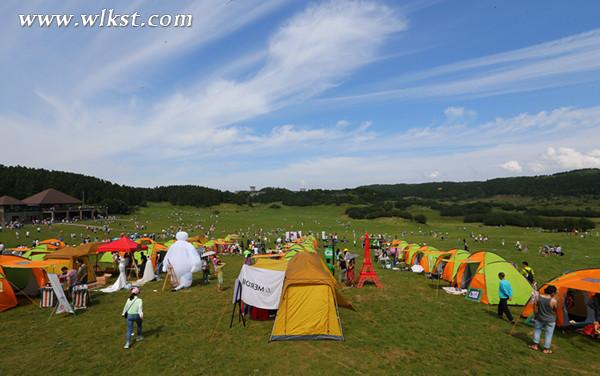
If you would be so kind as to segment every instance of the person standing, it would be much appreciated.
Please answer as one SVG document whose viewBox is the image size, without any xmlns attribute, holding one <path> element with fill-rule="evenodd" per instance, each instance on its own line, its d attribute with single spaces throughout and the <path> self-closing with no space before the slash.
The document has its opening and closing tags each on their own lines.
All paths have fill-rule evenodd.
<svg viewBox="0 0 600 376">
<path fill-rule="evenodd" d="M 499 291 L 499 295 L 500 301 L 498 305 L 498 316 L 501 320 L 504 314 L 511 323 L 515 323 L 513 317 L 508 307 L 508 301 L 512 301 L 513 291 L 510 282 L 505 279 L 505 273 L 501 272 L 498 275 L 500 280 Z"/>
<path fill-rule="evenodd" d="M 558 305 L 557 301 L 555 297 L 557 290 L 555 286 L 550 285 L 545 288 L 543 293 L 534 304 L 534 323 L 533 344 L 529 346 L 532 350 L 538 350 L 541 338 L 542 328 L 545 332 L 544 346 L 543 353 L 546 354 L 550 354 L 553 352 L 550 348 L 554 330 L 556 325 L 556 313 Z"/>
<path fill-rule="evenodd" d="M 350 259 L 347 266 L 347 280 L 346 282 L 348 286 L 354 287 L 354 283 L 355 275 L 354 271 L 355 267 L 355 257 L 351 258 Z"/>
<path fill-rule="evenodd" d="M 123 310 L 122 315 L 127 321 L 127 326 L 126 341 L 124 347 L 125 349 L 129 349 L 131 345 L 131 339 L 133 335 L 133 328 L 134 324 L 137 325 L 137 330 L 136 341 L 138 342 L 143 340 L 142 330 L 143 312 L 143 300 L 139 297 L 140 291 L 138 287 L 133 287 L 130 292 L 130 296 L 126 302 Z"/>
<path fill-rule="evenodd" d="M 532 286 L 535 282 L 535 274 L 533 270 L 529 265 L 527 261 L 523 261 L 522 263 L 523 267 L 521 273 L 529 282 Z"/>
<path fill-rule="evenodd" d="M 340 274 L 339 278 L 340 278 L 339 282 L 342 284 L 345 284 L 346 280 L 346 274 L 347 264 L 345 259 L 345 255 L 340 255 L 339 259 L 338 257 L 338 262 L 340 269 Z M 347 251 L 346 251 L 343 253 L 347 253 Z"/>
<path fill-rule="evenodd" d="M 203 280 L 204 284 L 208 284 L 209 283 L 210 265 L 208 260 L 207 257 L 203 257 L 201 260 L 201 267 L 203 274 Z"/>
<path fill-rule="evenodd" d="M 224 268 L 226 264 L 222 262 L 219 259 L 219 261 L 215 267 L 215 271 L 217 275 L 217 282 L 218 280 L 217 291 L 220 292 L 224 290 L 222 288 L 223 284 L 223 268 Z"/>
</svg>

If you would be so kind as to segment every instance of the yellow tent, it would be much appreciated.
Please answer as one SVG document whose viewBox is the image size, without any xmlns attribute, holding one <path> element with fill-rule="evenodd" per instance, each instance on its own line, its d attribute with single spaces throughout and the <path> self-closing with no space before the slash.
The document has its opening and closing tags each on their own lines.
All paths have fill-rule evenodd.
<svg viewBox="0 0 600 376">
<path fill-rule="evenodd" d="M 325 267 L 319 255 L 315 253 L 305 252 L 300 252 L 289 261 L 285 277 L 280 303 L 270 339 L 270 341 L 283 340 L 315 340 L 319 339 L 344 340 L 338 310 L 338 305 L 352 307 L 336 290 L 337 282 Z"/>
<path fill-rule="evenodd" d="M 60 260 L 64 263 L 60 267 L 65 266 L 70 269 L 74 269 L 76 267 L 75 260 L 79 259 L 85 263 L 87 267 L 87 281 L 84 283 L 96 281 L 93 262 L 94 263 L 97 257 L 96 249 L 104 243 L 94 242 L 92 243 L 87 243 L 74 247 L 65 247 L 53 253 L 46 256 L 45 260 L 53 260 L 57 261 Z M 56 270 L 52 270 L 49 272 L 60 274 L 60 269 Z"/>
<path fill-rule="evenodd" d="M 287 264 L 288 264 L 287 260 L 283 259 L 262 258 L 258 258 L 253 266 L 264 269 L 279 271 L 285 271 L 287 268 Z"/>
</svg>

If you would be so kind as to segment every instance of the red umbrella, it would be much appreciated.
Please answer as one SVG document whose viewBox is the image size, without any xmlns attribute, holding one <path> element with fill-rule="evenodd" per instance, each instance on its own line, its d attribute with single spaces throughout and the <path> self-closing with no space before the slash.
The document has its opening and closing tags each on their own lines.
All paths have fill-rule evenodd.
<svg viewBox="0 0 600 376">
<path fill-rule="evenodd" d="M 139 244 L 135 242 L 124 236 L 119 239 L 115 241 L 102 245 L 97 248 L 97 253 L 110 252 L 129 252 L 138 250 Z"/>
</svg>

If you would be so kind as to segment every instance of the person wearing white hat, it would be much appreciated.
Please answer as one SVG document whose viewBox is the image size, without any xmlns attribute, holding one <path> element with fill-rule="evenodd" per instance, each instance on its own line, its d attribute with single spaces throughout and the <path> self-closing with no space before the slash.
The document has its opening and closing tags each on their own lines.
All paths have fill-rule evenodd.
<svg viewBox="0 0 600 376">
<path fill-rule="evenodd" d="M 140 290 L 137 286 L 130 289 L 130 296 L 126 302 L 123 310 L 122 315 L 127 321 L 127 328 L 126 341 L 124 347 L 125 349 L 129 349 L 131 344 L 131 338 L 133 335 L 133 330 L 134 322 L 137 326 L 137 330 L 136 341 L 140 341 L 143 340 L 142 330 L 143 312 L 143 300 L 139 298 Z"/>
</svg>

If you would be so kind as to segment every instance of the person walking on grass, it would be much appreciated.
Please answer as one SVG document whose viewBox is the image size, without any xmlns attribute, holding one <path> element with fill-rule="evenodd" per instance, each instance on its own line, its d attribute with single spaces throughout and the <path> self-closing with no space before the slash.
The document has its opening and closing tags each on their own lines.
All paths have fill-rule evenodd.
<svg viewBox="0 0 600 376">
<path fill-rule="evenodd" d="M 129 349 L 131 345 L 131 339 L 133 335 L 133 327 L 135 323 L 137 326 L 137 332 L 136 341 L 138 342 L 143 340 L 142 330 L 143 312 L 143 300 L 139 297 L 140 291 L 138 287 L 133 287 L 130 292 L 130 296 L 125 304 L 122 315 L 127 320 L 127 326 L 126 341 L 124 347 L 125 349 Z"/>
<path fill-rule="evenodd" d="M 217 276 L 217 282 L 218 280 L 217 291 L 220 292 L 224 290 L 222 290 L 223 282 L 223 268 L 224 268 L 226 264 L 219 260 L 216 266 L 215 265 L 215 269 Z"/>
<path fill-rule="evenodd" d="M 500 280 L 499 291 L 499 295 L 500 301 L 498 305 L 498 316 L 501 320 L 504 314 L 511 323 L 515 323 L 513 317 L 508 307 L 508 301 L 512 301 L 513 291 L 510 282 L 505 279 L 505 273 L 501 272 L 498 275 Z"/>
<path fill-rule="evenodd" d="M 543 354 L 550 354 L 553 352 L 550 348 L 554 330 L 556 325 L 556 313 L 558 305 L 557 301 L 555 297 L 557 290 L 555 286 L 550 285 L 545 288 L 543 294 L 542 293 L 534 304 L 534 323 L 533 344 L 529 346 L 532 350 L 538 351 L 543 328 L 545 333 Z"/>
</svg>

